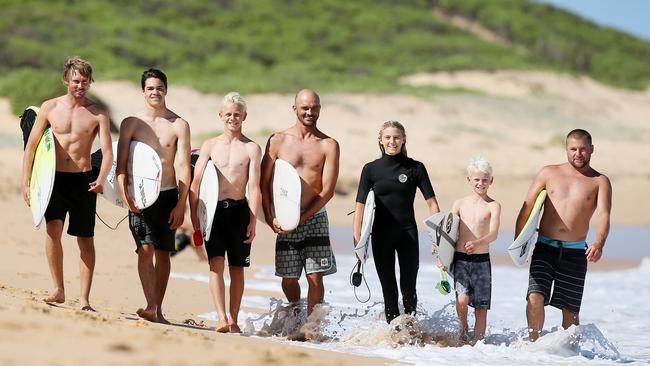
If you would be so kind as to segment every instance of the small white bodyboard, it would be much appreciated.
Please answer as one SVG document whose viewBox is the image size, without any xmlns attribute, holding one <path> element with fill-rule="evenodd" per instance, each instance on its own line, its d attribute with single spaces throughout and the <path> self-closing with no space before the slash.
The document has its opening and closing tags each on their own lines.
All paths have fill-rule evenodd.
<svg viewBox="0 0 650 366">
<path fill-rule="evenodd" d="M 371 233 L 374 220 L 375 207 L 375 200 L 374 191 L 371 189 L 368 193 L 365 203 L 364 208 L 361 230 L 360 238 L 354 249 L 355 254 L 362 263 L 365 263 L 368 257 L 369 248 L 371 244 Z"/>
<path fill-rule="evenodd" d="M 441 262 L 449 272 L 454 256 L 457 239 L 458 241 L 460 219 L 458 215 L 456 215 L 449 211 L 443 211 L 433 215 L 425 220 L 424 222 L 427 232 L 432 240 L 433 244 L 436 248 L 437 254 Z"/>
<path fill-rule="evenodd" d="M 538 237 L 538 224 L 541 216 L 542 210 L 547 194 L 546 190 L 542 190 L 537 197 L 532 210 L 523 228 L 515 240 L 508 248 L 508 252 L 515 264 L 520 267 L 525 266 L 529 261 Z"/>
<path fill-rule="evenodd" d="M 142 209 L 149 207 L 156 201 L 160 192 L 162 176 L 162 164 L 160 158 L 154 149 L 142 142 L 136 141 L 131 141 L 129 148 L 129 155 L 127 163 L 127 174 L 129 195 L 134 201 L 137 208 Z M 117 147 L 118 143 L 117 141 L 112 144 L 113 152 L 113 163 L 104 183 L 102 197 L 111 203 L 119 207 L 128 208 L 123 200 L 121 191 L 117 183 L 116 167 L 117 165 Z"/>
<path fill-rule="evenodd" d="M 298 225 L 300 219 L 301 183 L 300 176 L 293 166 L 287 162 L 281 159 L 275 159 L 272 187 L 273 204 L 276 217 L 284 231 L 289 231 L 295 229 Z"/>
<path fill-rule="evenodd" d="M 54 136 L 50 128 L 46 128 L 41 136 L 35 151 L 29 183 L 30 195 L 30 207 L 32 214 L 34 225 L 39 228 L 50 200 L 54 183 L 56 171 L 56 157 Z"/>
<path fill-rule="evenodd" d="M 204 241 L 208 241 L 210 238 L 212 226 L 217 206 L 219 194 L 219 180 L 217 170 L 212 160 L 208 160 L 200 184 L 198 205 L 197 209 L 197 213 Z"/>
</svg>

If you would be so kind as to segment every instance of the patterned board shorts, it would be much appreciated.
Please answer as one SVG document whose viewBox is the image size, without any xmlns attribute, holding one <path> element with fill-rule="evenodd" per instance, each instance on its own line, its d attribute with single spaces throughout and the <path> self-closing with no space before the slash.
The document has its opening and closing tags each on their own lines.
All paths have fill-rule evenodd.
<svg viewBox="0 0 650 366">
<path fill-rule="evenodd" d="M 470 255 L 460 252 L 455 252 L 454 257 L 453 268 L 454 284 L 457 295 L 467 295 L 470 299 L 469 305 L 476 309 L 490 309 L 491 303 L 491 264 L 489 254 L 476 254 Z"/>
<path fill-rule="evenodd" d="M 335 258 L 330 244 L 329 235 L 329 226 L 326 212 L 322 211 L 315 214 L 302 224 L 292 231 L 284 234 L 279 234 L 276 240 L 276 253 L 275 258 L 276 276 L 287 278 L 300 278 L 304 267 L 306 274 L 317 273 L 321 273 L 325 275 L 333 274 L 337 271 Z"/>
</svg>

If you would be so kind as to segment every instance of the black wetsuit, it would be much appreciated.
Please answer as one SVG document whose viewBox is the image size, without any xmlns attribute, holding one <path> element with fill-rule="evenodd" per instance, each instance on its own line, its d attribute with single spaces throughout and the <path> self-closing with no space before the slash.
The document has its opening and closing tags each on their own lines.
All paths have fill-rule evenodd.
<svg viewBox="0 0 650 366">
<path fill-rule="evenodd" d="M 419 265 L 418 237 L 413 204 L 417 187 L 421 192 L 426 200 L 435 196 L 426 169 L 423 164 L 401 154 L 394 156 L 384 154 L 382 157 L 365 165 L 361 174 L 356 201 L 364 204 L 370 188 L 374 191 L 376 204 L 374 221 L 372 229 L 372 247 L 375 264 L 382 288 L 385 306 L 386 320 L 389 322 L 399 315 L 397 283 L 395 273 L 395 253 L 397 252 L 400 270 L 400 287 L 402 294 L 405 313 L 415 313 L 417 304 L 416 282 Z"/>
</svg>

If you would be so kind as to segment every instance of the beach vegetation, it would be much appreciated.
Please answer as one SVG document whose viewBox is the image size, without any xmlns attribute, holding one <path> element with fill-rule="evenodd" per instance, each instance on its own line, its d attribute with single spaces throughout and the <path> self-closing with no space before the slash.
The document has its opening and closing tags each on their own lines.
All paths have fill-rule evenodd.
<svg viewBox="0 0 650 366">
<path fill-rule="evenodd" d="M 488 71 L 506 69 L 533 70 L 542 69 L 588 75 L 600 81 L 627 88 L 645 88 L 650 82 L 650 43 L 608 28 L 604 28 L 548 5 L 520 0 L 485 1 L 479 0 L 360 0 L 354 1 L 206 0 L 86 1 L 5 0 L 0 19 L 0 95 L 10 97 L 14 112 L 19 113 L 26 105 L 39 104 L 45 99 L 62 93 L 60 66 L 67 56 L 78 55 L 92 62 L 95 80 L 138 80 L 143 70 L 150 67 L 160 68 L 168 74 L 170 86 L 187 85 L 204 92 L 219 93 L 235 90 L 245 93 L 293 93 L 300 88 L 309 87 L 325 92 L 409 93 L 420 96 L 451 91 L 433 87 L 420 88 L 401 85 L 398 78 L 415 73 L 475 69 Z M 507 43 L 491 42 L 455 26 L 447 19 L 433 14 L 434 8 L 478 22 L 504 39 Z"/>
</svg>

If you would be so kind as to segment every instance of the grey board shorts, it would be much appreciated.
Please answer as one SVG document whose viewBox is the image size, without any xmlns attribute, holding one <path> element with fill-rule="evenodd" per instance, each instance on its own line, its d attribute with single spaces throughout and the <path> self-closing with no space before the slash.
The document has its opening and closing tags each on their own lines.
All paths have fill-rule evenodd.
<svg viewBox="0 0 650 366">
<path fill-rule="evenodd" d="M 291 232 L 279 234 L 276 240 L 275 263 L 275 274 L 280 277 L 287 278 L 300 278 L 304 267 L 305 274 L 318 273 L 325 275 L 336 273 L 337 270 L 335 258 L 332 250 L 329 238 L 329 227 L 327 213 L 323 210 L 315 214 Z"/>
<path fill-rule="evenodd" d="M 453 269 L 454 283 L 457 295 L 467 295 L 470 299 L 469 305 L 477 309 L 490 309 L 491 301 L 491 264 L 489 254 L 478 254 L 470 255 L 460 252 L 455 252 Z"/>
</svg>

